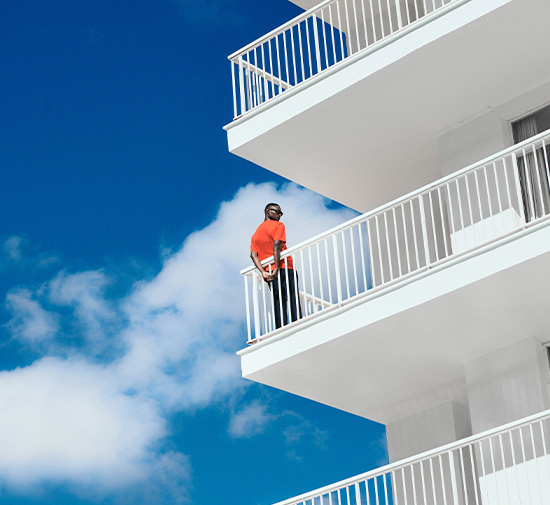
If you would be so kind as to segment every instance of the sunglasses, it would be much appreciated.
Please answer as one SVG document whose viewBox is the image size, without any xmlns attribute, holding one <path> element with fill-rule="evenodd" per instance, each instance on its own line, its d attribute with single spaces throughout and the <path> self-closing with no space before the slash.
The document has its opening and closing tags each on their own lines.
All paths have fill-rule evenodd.
<svg viewBox="0 0 550 505">
<path fill-rule="evenodd" d="M 281 216 L 283 215 L 283 212 L 280 210 L 278 210 L 270 208 L 270 209 L 267 210 L 272 211 L 276 213 Z"/>
</svg>

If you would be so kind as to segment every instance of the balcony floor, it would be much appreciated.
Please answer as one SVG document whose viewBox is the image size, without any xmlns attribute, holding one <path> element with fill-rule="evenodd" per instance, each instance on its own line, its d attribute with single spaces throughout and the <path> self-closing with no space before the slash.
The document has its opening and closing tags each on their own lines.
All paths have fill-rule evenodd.
<svg viewBox="0 0 550 505">
<path fill-rule="evenodd" d="M 546 220 L 477 250 L 455 258 L 394 285 L 385 287 L 353 302 L 302 322 L 240 352 L 244 377 L 383 423 L 388 423 L 450 400 L 466 402 L 464 363 L 532 336 L 548 340 L 550 286 L 550 221 Z"/>
</svg>

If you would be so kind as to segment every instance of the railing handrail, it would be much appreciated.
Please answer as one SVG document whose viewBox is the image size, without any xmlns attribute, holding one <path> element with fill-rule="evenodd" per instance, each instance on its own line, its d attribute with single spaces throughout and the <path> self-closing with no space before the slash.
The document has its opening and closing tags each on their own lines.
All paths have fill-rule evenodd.
<svg viewBox="0 0 550 505">
<path fill-rule="evenodd" d="M 289 505 L 307 500 L 326 493 L 335 490 L 348 486 L 356 482 L 361 481 L 391 472 L 391 471 L 410 464 L 420 462 L 436 455 L 441 454 L 467 446 L 473 443 L 485 440 L 497 434 L 513 430 L 517 428 L 543 419 L 550 416 L 550 409 L 543 411 L 489 430 L 468 437 L 421 453 L 375 469 L 305 493 L 274 504 L 275 505 Z"/>
<path fill-rule="evenodd" d="M 297 22 L 308 17 L 316 11 L 337 0 L 324 0 L 324 1 L 304 12 L 298 15 L 285 23 L 274 29 L 238 50 L 228 56 L 230 61 L 254 48 L 256 46 L 270 39 L 281 32 L 283 32 L 288 28 L 292 26 Z"/>
<path fill-rule="evenodd" d="M 519 143 L 513 145 L 503 150 L 444 177 L 428 184 L 405 195 L 391 201 L 321 233 L 311 238 L 301 242 L 285 250 L 281 255 L 281 260 L 289 256 L 308 245 L 324 239 L 338 232 L 346 229 L 364 220 L 385 210 L 393 207 L 416 196 L 423 194 L 433 188 L 443 184 L 474 170 L 513 153 L 520 151 L 526 147 L 541 140 L 550 135 L 550 128 Z M 241 270 L 241 275 L 245 275 L 249 274 L 255 270 L 255 266 L 253 265 Z M 262 261 L 262 265 L 266 266 L 273 262 L 273 256 Z"/>
</svg>

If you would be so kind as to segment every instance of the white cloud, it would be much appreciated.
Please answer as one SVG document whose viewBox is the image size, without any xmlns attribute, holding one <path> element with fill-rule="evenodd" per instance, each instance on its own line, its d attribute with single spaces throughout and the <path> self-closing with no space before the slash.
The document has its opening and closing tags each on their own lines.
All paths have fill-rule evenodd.
<svg viewBox="0 0 550 505">
<path fill-rule="evenodd" d="M 228 430 L 231 436 L 235 438 L 249 438 L 259 433 L 262 433 L 269 423 L 270 423 L 277 417 L 269 412 L 269 407 L 256 399 L 243 408 L 234 413 L 231 419 Z"/>
<path fill-rule="evenodd" d="M 115 317 L 115 313 L 105 297 L 105 288 L 109 285 L 110 281 L 102 271 L 89 271 L 77 273 L 71 275 L 62 270 L 48 285 L 49 301 L 57 305 L 72 307 L 83 337 L 93 343 L 97 343 L 105 338 L 106 327 Z"/>
<path fill-rule="evenodd" d="M 49 342 L 56 334 L 59 328 L 57 316 L 43 309 L 39 302 L 34 299 L 32 293 L 26 289 L 18 289 L 7 294 L 6 301 L 6 305 L 13 315 L 12 319 L 7 326 L 14 337 L 31 344 L 43 344 Z"/>
<path fill-rule="evenodd" d="M 18 261 L 22 259 L 21 246 L 24 238 L 17 236 L 12 236 L 5 240 L 3 247 L 4 247 L 4 251 L 7 255 L 10 260 L 14 261 Z"/>
<path fill-rule="evenodd" d="M 162 455 L 157 449 L 165 434 L 165 415 L 170 412 L 200 408 L 241 393 L 246 383 L 240 378 L 239 361 L 234 352 L 245 345 L 244 290 L 239 271 L 249 264 L 250 237 L 263 219 L 263 208 L 267 202 L 276 201 L 283 207 L 289 246 L 351 218 L 355 214 L 346 210 L 328 210 L 324 198 L 291 184 L 279 189 L 274 184 L 250 185 L 238 191 L 233 199 L 221 205 L 215 220 L 207 227 L 190 235 L 179 251 L 165 258 L 161 271 L 152 279 L 138 281 L 128 295 L 118 300 L 109 300 L 105 291 L 114 280 L 103 270 L 69 273 L 62 271 L 36 291 L 12 291 L 8 297 L 8 308 L 13 312 L 10 331 L 28 340 L 50 337 L 57 330 L 57 346 L 48 348 L 50 355 L 28 367 L 0 373 L 0 481 L 26 485 L 41 480 L 64 480 L 80 485 L 95 483 L 95 489 L 116 487 L 170 469 L 184 476 L 186 459 L 182 454 Z M 261 404 L 252 402 L 235 409 L 228 431 L 235 437 L 260 432 L 272 416 Z M 173 480 L 171 501 L 183 499 L 186 480 Z M 99 340 L 111 350 L 107 360 L 85 342 Z M 83 334 L 81 339 L 67 338 L 67 328 L 76 328 Z"/>
<path fill-rule="evenodd" d="M 36 247 L 32 247 L 27 237 L 23 235 L 16 235 L 5 238 L 1 245 L 0 252 L 0 268 L 11 268 L 15 266 L 22 268 L 41 269 L 49 267 L 55 264 L 59 260 L 53 255 L 42 252 L 38 253 Z"/>
<path fill-rule="evenodd" d="M 308 420 L 299 415 L 294 412 L 286 411 L 283 415 L 293 420 L 283 431 L 283 435 L 287 449 L 286 455 L 291 459 L 301 460 L 297 447 L 306 440 L 313 444 L 322 450 L 326 449 L 326 445 L 328 437 L 328 432 L 316 426 Z"/>
<path fill-rule="evenodd" d="M 12 486 L 27 486 L 46 480 L 73 480 L 84 484 L 100 481 L 103 487 L 110 487 L 144 478 L 144 463 L 150 455 L 150 450 L 165 434 L 165 421 L 159 416 L 155 405 L 147 398 L 127 396 L 117 388 L 111 370 L 80 361 L 66 361 L 55 358 L 44 358 L 27 367 L 0 373 L 0 476 Z"/>
</svg>

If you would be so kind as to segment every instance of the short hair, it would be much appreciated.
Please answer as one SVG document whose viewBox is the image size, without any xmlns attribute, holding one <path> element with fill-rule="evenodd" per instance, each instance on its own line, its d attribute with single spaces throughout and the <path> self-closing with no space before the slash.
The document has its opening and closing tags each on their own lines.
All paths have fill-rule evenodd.
<svg viewBox="0 0 550 505">
<path fill-rule="evenodd" d="M 276 206 L 280 207 L 281 206 L 277 203 L 275 203 L 271 202 L 273 203 L 269 203 L 265 206 L 264 211 L 264 213 L 267 212 L 268 208 L 272 206 Z"/>
</svg>

